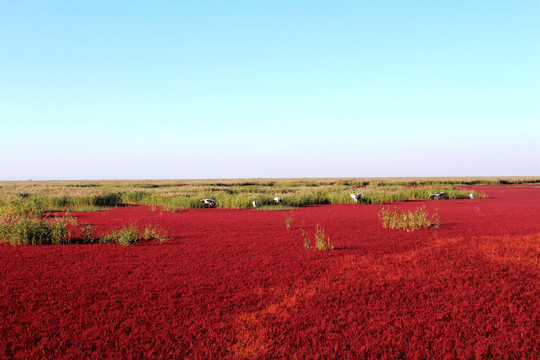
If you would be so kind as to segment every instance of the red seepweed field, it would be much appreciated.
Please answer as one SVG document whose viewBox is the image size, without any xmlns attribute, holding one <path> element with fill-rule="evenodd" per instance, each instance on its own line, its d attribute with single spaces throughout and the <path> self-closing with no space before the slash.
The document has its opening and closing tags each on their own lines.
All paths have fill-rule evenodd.
<svg viewBox="0 0 540 360">
<path fill-rule="evenodd" d="M 440 227 L 409 232 L 382 228 L 378 215 L 382 205 L 318 205 L 283 211 L 202 209 L 168 212 L 144 206 L 121 207 L 99 212 L 74 213 L 79 222 L 92 224 L 100 231 L 132 223 L 143 226 L 150 223 L 166 230 L 172 239 L 162 244 L 152 241 L 128 247 L 110 244 L 29 246 L 0 245 L 0 358 L 17 359 L 146 358 L 150 359 L 341 358 L 467 359 L 472 358 L 539 359 L 540 351 L 540 186 L 478 186 L 473 188 L 488 195 L 487 199 L 416 201 L 383 205 L 387 208 L 413 210 L 423 205 L 440 216 Z M 312 238 L 319 224 L 336 248 L 330 252 L 303 248 L 302 226 Z M 291 228 L 285 228 L 285 217 L 292 217 Z"/>
</svg>

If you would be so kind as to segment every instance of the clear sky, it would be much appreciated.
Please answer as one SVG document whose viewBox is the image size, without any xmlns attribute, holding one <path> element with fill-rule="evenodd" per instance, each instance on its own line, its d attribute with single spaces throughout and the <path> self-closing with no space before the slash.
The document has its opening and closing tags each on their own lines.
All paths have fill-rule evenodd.
<svg viewBox="0 0 540 360">
<path fill-rule="evenodd" d="M 0 1 L 0 180 L 315 177 L 424 176 L 539 176 L 540 172 L 540 1 L 179 1 L 20 1 Z"/>
</svg>

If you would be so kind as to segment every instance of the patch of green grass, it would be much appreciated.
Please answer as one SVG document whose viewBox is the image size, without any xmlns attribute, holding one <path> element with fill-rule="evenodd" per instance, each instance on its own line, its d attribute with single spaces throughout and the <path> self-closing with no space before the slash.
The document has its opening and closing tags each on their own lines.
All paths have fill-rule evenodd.
<svg viewBox="0 0 540 360">
<path fill-rule="evenodd" d="M 364 195 L 357 204 L 377 204 L 410 200 L 426 199 L 430 193 L 446 192 L 450 199 L 467 199 L 469 192 L 474 193 L 478 200 L 486 196 L 470 191 L 463 190 L 457 185 L 484 183 L 488 182 L 497 183 L 533 182 L 537 178 L 495 179 L 474 179 L 434 178 L 430 179 L 397 178 L 393 179 L 270 179 L 252 180 L 233 179 L 229 180 L 138 181 L 62 182 L 25 182 L 3 183 L 0 199 L 0 217 L 8 218 L 13 216 L 40 217 L 42 212 L 46 211 L 71 209 L 75 210 L 94 211 L 98 208 L 118 206 L 125 204 L 135 204 L 159 207 L 163 211 L 203 207 L 199 199 L 208 198 L 214 199 L 218 208 L 252 208 L 253 198 L 258 201 L 260 210 L 287 210 L 300 206 L 320 204 L 350 204 L 355 203 L 349 194 L 360 191 Z M 274 199 L 278 195 L 283 201 L 277 205 Z"/>
<path fill-rule="evenodd" d="M 142 238 L 145 240 L 156 240 L 161 243 L 162 243 L 169 240 L 170 239 L 167 234 L 167 232 L 161 229 L 159 229 L 151 224 L 147 225 L 143 233 L 142 234 Z"/>
<path fill-rule="evenodd" d="M 413 211 L 406 211 L 399 209 L 390 210 L 388 209 L 382 208 L 378 215 L 383 227 L 391 229 L 398 229 L 408 231 L 408 232 L 430 227 L 438 228 L 440 224 L 440 221 L 438 213 L 431 214 L 426 210 L 425 206 L 422 206 Z"/>
<path fill-rule="evenodd" d="M 74 217 L 67 216 L 44 220 L 22 217 L 15 217 L 8 219 L 4 219 L 0 218 L 0 243 L 14 245 L 56 245 L 78 243 L 86 244 L 103 243 L 110 243 L 119 244 L 125 246 L 133 245 L 141 241 L 156 240 L 161 243 L 170 239 L 164 230 L 150 224 L 145 227 L 144 231 L 140 231 L 138 227 L 134 224 L 127 226 L 116 228 L 100 237 L 96 236 L 94 227 L 88 224 L 79 225 Z"/>
<path fill-rule="evenodd" d="M 4 200 L 0 200 L 0 218 L 11 218 L 23 216 L 24 217 L 29 217 L 33 218 L 42 216 L 43 210 L 43 206 L 39 202 L 34 199 L 31 199 L 27 197 L 24 197 L 19 199 L 15 198 L 12 198 Z"/>
<path fill-rule="evenodd" d="M 69 211 L 86 212 L 107 211 L 109 209 L 101 207 L 95 206 L 80 206 L 78 207 L 70 208 Z"/>
<path fill-rule="evenodd" d="M 257 208 L 260 210 L 280 211 L 290 210 L 293 210 L 295 207 L 287 205 L 279 204 L 272 205 L 274 204 L 270 205 L 262 205 Z"/>
<path fill-rule="evenodd" d="M 84 244 L 87 244 L 97 242 L 98 239 L 94 236 L 95 231 L 93 227 L 89 224 L 85 224 L 80 227 L 80 233 L 81 239 Z"/>
<path fill-rule="evenodd" d="M 126 226 L 112 229 L 110 233 L 103 235 L 99 240 L 100 243 L 114 243 L 119 244 L 125 246 L 133 245 L 139 241 L 139 229 L 133 224 L 128 225 L 130 226 Z"/>
<path fill-rule="evenodd" d="M 0 219 L 0 242 L 13 245 L 40 245 L 63 244 L 71 243 L 71 232 L 69 231 L 70 219 L 62 218 L 57 218 L 50 220 L 43 221 L 35 219 L 21 218 L 14 218 L 7 220 Z"/>
<path fill-rule="evenodd" d="M 130 224 L 129 226 L 125 226 L 113 229 L 110 233 L 104 235 L 99 238 L 99 243 L 115 243 L 124 246 L 133 245 L 141 241 L 156 240 L 162 243 L 169 240 L 167 233 L 163 230 L 156 227 L 151 224 L 147 225 L 144 231 L 140 231 L 138 227 L 134 224 Z"/>
</svg>

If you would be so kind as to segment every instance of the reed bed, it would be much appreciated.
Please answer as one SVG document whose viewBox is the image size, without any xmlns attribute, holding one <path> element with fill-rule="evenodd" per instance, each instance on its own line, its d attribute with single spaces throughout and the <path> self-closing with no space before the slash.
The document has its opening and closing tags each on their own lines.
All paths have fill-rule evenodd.
<svg viewBox="0 0 540 360">
<path fill-rule="evenodd" d="M 53 244 L 57 245 L 70 243 L 72 234 L 69 228 L 70 220 L 66 218 L 59 218 L 51 220 L 42 221 L 38 219 L 22 218 L 14 218 L 7 221 L 0 218 L 0 243 L 4 243 L 14 245 L 40 245 Z"/>
<path fill-rule="evenodd" d="M 245 179 L 189 180 L 138 180 L 106 181 L 44 181 L 0 182 L 0 218 L 10 218 L 15 216 L 38 217 L 48 211 L 55 211 L 83 209 L 96 210 L 100 208 L 129 205 L 147 205 L 169 211 L 188 208 L 198 208 L 202 206 L 200 199 L 205 198 L 215 199 L 217 208 L 251 208 L 253 200 L 257 200 L 261 209 L 271 209 L 278 206 L 273 200 L 277 195 L 283 200 L 279 205 L 287 208 L 307 205 L 356 203 L 349 195 L 353 192 L 360 192 L 364 195 L 358 204 L 379 204 L 402 201 L 426 199 L 430 193 L 446 192 L 450 199 L 468 198 L 471 192 L 479 199 L 485 195 L 463 189 L 464 185 L 540 183 L 540 179 L 532 177 L 509 177 L 507 178 L 346 178 L 324 179 Z"/>
</svg>

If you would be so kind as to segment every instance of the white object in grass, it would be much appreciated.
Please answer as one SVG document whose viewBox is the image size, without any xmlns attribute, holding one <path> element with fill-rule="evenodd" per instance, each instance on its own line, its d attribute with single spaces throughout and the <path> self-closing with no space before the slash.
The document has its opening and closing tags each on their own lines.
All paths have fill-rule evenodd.
<svg viewBox="0 0 540 360">
<path fill-rule="evenodd" d="M 203 206 L 210 207 L 215 207 L 216 204 L 214 200 L 210 199 L 202 199 L 200 200 L 203 205 Z"/>
<path fill-rule="evenodd" d="M 437 194 L 430 194 L 428 197 L 429 200 L 434 199 L 439 200 L 443 197 L 448 195 L 444 192 L 441 192 Z"/>
</svg>

